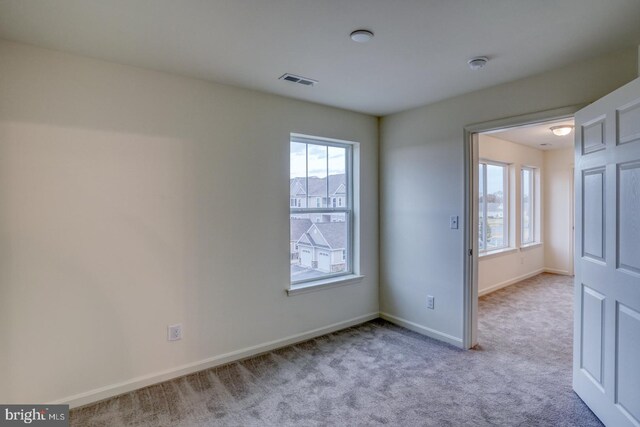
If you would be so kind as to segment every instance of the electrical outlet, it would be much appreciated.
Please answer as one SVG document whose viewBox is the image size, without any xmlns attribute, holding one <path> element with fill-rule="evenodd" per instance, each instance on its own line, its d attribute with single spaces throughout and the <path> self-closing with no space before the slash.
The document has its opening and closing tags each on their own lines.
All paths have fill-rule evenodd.
<svg viewBox="0 0 640 427">
<path fill-rule="evenodd" d="M 175 324 L 173 325 L 169 325 L 167 331 L 168 329 L 167 340 L 170 341 L 174 341 L 181 340 L 182 338 L 182 325 L 180 324 Z"/>
<path fill-rule="evenodd" d="M 430 309 L 434 309 L 434 297 L 430 295 L 428 295 L 427 298 L 427 308 Z"/>
<path fill-rule="evenodd" d="M 450 229 L 458 229 L 458 216 L 450 216 Z"/>
</svg>

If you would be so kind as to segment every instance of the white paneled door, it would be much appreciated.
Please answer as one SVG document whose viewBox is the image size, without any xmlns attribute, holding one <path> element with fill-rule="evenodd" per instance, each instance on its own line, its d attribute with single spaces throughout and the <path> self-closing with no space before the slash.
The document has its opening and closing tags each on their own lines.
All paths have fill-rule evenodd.
<svg viewBox="0 0 640 427">
<path fill-rule="evenodd" d="M 605 424 L 611 427 L 640 426 L 640 79 L 637 79 L 576 113 L 576 166 L 575 171 L 576 215 L 575 276 L 573 388 L 582 399 Z"/>
</svg>

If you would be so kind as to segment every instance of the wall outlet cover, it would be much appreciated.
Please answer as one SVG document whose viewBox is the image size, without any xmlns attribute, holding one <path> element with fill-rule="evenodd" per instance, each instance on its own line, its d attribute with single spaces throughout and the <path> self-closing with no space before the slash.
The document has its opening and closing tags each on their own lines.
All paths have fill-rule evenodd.
<svg viewBox="0 0 640 427">
<path fill-rule="evenodd" d="M 182 325 L 180 324 L 176 324 L 172 325 L 169 325 L 167 329 L 167 340 L 170 341 L 174 341 L 181 340 L 182 338 Z"/>
<path fill-rule="evenodd" d="M 453 229 L 458 229 L 458 216 L 450 216 L 450 228 Z"/>
</svg>

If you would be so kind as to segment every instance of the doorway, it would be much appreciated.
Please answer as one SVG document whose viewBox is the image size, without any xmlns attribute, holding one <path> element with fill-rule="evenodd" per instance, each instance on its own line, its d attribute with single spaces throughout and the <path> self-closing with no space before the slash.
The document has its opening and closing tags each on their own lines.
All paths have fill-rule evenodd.
<svg viewBox="0 0 640 427">
<path fill-rule="evenodd" d="M 560 137 L 553 134 L 550 127 L 573 124 L 573 115 L 579 107 L 569 107 L 561 109 L 476 125 L 467 128 L 467 193 L 465 223 L 470 231 L 467 244 L 468 261 L 467 272 L 468 288 L 465 294 L 466 318 L 465 344 L 469 349 L 478 344 L 478 298 L 545 272 L 569 276 L 573 276 L 573 132 Z"/>
</svg>

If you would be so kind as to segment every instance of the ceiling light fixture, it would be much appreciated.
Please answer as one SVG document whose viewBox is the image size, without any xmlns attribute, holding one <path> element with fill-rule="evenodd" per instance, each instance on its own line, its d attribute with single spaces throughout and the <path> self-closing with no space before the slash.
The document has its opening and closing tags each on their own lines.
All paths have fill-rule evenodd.
<svg viewBox="0 0 640 427">
<path fill-rule="evenodd" d="M 550 129 L 554 135 L 559 136 L 565 136 L 569 134 L 570 134 L 574 127 L 575 126 L 569 125 L 561 125 L 557 126 L 554 126 L 550 128 Z"/>
<path fill-rule="evenodd" d="M 478 70 L 482 68 L 486 65 L 488 61 L 488 57 L 476 57 L 471 59 L 467 62 L 471 70 Z"/>
<path fill-rule="evenodd" d="M 374 37 L 374 33 L 372 31 L 361 29 L 353 31 L 350 35 L 351 39 L 355 42 L 361 43 L 365 43 L 369 41 Z"/>
</svg>

